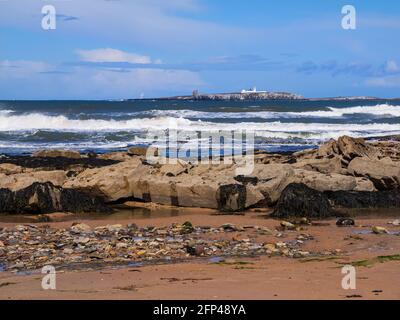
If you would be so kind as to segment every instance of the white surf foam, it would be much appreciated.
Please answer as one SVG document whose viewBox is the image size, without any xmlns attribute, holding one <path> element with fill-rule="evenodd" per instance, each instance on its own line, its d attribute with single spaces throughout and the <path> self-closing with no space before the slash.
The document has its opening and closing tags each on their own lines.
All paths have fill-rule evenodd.
<svg viewBox="0 0 400 320">
<path fill-rule="evenodd" d="M 360 106 L 344 108 L 340 108 L 328 107 L 327 110 L 308 111 L 300 112 L 284 112 L 264 111 L 256 112 L 252 111 L 246 112 L 209 112 L 189 110 L 152 110 L 143 112 L 144 115 L 172 117 L 180 117 L 196 119 L 244 119 L 255 118 L 268 119 L 291 118 L 313 117 L 326 118 L 340 118 L 347 115 L 363 114 L 376 116 L 385 118 L 388 117 L 400 117 L 400 106 L 396 106 L 384 104 L 373 106 Z"/>
<path fill-rule="evenodd" d="M 169 117 L 141 118 L 143 119 L 134 118 L 127 120 L 113 120 L 91 119 L 84 120 L 70 119 L 64 116 L 53 116 L 37 113 L 17 115 L 0 115 L 0 131 L 18 131 L 37 130 L 41 129 L 45 130 L 66 131 L 107 131 L 130 130 L 136 131 L 176 128 L 180 130 L 235 130 L 239 129 L 256 130 L 264 130 L 278 132 L 315 132 L 338 131 L 358 131 L 362 132 L 373 131 L 383 131 L 387 132 L 400 130 L 400 124 L 377 123 L 363 124 L 303 123 L 292 122 L 290 123 L 285 123 L 278 121 L 261 123 L 257 122 L 223 123 L 218 123 L 198 120 L 194 121 L 183 118 Z"/>
</svg>

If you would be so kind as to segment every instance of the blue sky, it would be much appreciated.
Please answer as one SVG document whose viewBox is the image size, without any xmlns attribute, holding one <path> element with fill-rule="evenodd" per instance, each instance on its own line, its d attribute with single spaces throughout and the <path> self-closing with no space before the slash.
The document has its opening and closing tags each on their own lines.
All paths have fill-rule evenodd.
<svg viewBox="0 0 400 320">
<path fill-rule="evenodd" d="M 167 96 L 178 94 L 190 94 L 194 88 L 202 92 L 218 92 L 235 91 L 255 86 L 261 89 L 276 91 L 290 91 L 309 97 L 325 97 L 343 95 L 363 95 L 387 97 L 400 97 L 400 2 L 391 0 L 327 1 L 293 1 L 180 0 L 0 0 L 0 99 L 110 99 Z M 341 26 L 342 6 L 352 4 L 357 10 L 357 30 L 344 30 Z M 41 29 L 42 7 L 47 4 L 53 5 L 57 12 L 57 30 Z"/>
</svg>

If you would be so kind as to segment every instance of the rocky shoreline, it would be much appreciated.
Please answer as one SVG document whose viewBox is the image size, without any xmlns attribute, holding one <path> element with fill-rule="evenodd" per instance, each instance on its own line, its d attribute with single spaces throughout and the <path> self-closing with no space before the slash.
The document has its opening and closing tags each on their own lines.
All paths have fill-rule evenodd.
<svg viewBox="0 0 400 320">
<path fill-rule="evenodd" d="M 214 209 L 227 213 L 241 212 L 251 208 L 275 208 L 273 215 L 277 217 L 300 216 L 319 218 L 340 215 L 340 208 L 400 208 L 400 142 L 395 140 L 367 141 L 344 136 L 336 140 L 331 140 L 314 150 L 307 150 L 295 153 L 277 154 L 257 152 L 254 157 L 254 171 L 249 175 L 236 175 L 236 169 L 240 166 L 234 162 L 214 164 L 195 164 L 181 160 L 174 164 L 150 163 L 146 158 L 147 149 L 133 148 L 125 152 L 117 152 L 99 155 L 93 154 L 82 155 L 75 151 L 51 150 L 38 151 L 31 156 L 10 157 L 0 156 L 0 214 L 43 214 L 55 212 L 106 212 L 112 210 L 111 205 L 131 200 L 171 206 Z"/>
</svg>

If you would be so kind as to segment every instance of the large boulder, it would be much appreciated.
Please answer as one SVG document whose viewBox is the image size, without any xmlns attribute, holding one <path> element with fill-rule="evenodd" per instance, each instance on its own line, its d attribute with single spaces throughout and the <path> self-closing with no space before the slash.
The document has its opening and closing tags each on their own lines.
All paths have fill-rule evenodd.
<svg viewBox="0 0 400 320">
<path fill-rule="evenodd" d="M 352 174 L 359 177 L 363 177 L 367 178 L 372 181 L 377 190 L 388 190 L 393 189 L 400 188 L 400 165 L 398 162 L 394 162 L 387 158 L 380 160 L 374 160 L 366 158 L 354 158 L 350 163 L 348 167 L 348 171 Z"/>
<path fill-rule="evenodd" d="M 93 169 L 87 169 L 75 177 L 67 181 L 63 186 L 64 188 L 85 190 L 85 191 L 95 195 L 103 197 L 110 202 L 125 198 L 128 198 L 132 196 L 132 191 L 129 180 L 128 178 L 137 167 L 142 165 L 141 160 L 137 158 L 133 158 L 128 161 L 126 161 L 105 167 Z"/>
<path fill-rule="evenodd" d="M 23 189 L 16 191 L 12 191 L 8 189 L 0 189 L 0 212 L 4 213 L 17 214 L 35 213 L 39 214 L 57 212 L 72 212 L 76 213 L 81 212 L 110 212 L 109 208 L 103 205 L 102 199 L 88 195 L 84 193 L 74 190 L 66 190 L 55 186 L 51 183 L 47 182 L 48 183 L 35 183 Z"/>
<path fill-rule="evenodd" d="M 237 181 L 247 185 L 254 185 L 256 190 L 258 190 L 264 197 L 264 201 L 259 205 L 268 206 L 273 205 L 277 201 L 280 196 L 281 192 L 285 189 L 287 185 L 295 181 L 295 176 L 294 171 L 290 165 L 286 164 L 270 164 L 264 165 L 260 164 L 256 164 L 254 168 L 253 173 L 249 176 L 236 176 L 235 179 Z"/>
<path fill-rule="evenodd" d="M 80 159 L 81 157 L 80 153 L 76 151 L 70 150 L 41 150 L 34 152 L 32 155 L 32 157 L 43 157 L 47 158 L 48 157 L 52 158 L 59 157 L 75 159 Z"/>
<path fill-rule="evenodd" d="M 302 183 L 313 189 L 320 191 L 326 191 L 328 190 L 332 191 L 341 190 L 354 190 L 357 186 L 357 182 L 354 176 L 347 176 L 339 174 L 334 173 L 330 174 L 322 174 L 322 173 L 305 170 L 300 169 L 296 169 L 295 172 L 296 180 L 298 183 Z"/>
<path fill-rule="evenodd" d="M 310 188 L 304 184 L 292 183 L 287 186 L 283 191 L 272 215 L 274 217 L 282 218 L 294 216 L 299 217 L 324 218 L 335 215 L 328 198 L 325 194 L 316 190 Z"/>
</svg>

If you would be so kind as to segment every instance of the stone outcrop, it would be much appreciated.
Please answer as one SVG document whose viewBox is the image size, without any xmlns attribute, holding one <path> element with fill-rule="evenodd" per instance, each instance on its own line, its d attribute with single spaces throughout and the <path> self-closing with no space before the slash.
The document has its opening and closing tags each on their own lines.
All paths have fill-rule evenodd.
<svg viewBox="0 0 400 320">
<path fill-rule="evenodd" d="M 331 140 L 325 144 L 321 146 L 317 152 L 317 157 L 330 158 L 338 156 L 340 157 L 344 166 L 346 166 L 355 158 L 359 157 L 363 157 L 371 159 L 376 159 L 380 156 L 380 152 L 373 146 L 366 143 L 364 139 L 360 138 L 352 138 L 348 136 L 343 136 L 336 140 Z"/>
<path fill-rule="evenodd" d="M 101 155 L 76 157 L 72 154 L 42 151 L 31 157 L 0 157 L 0 185 L 3 195 L 0 211 L 11 208 L 10 203 L 22 208 L 16 201 L 10 202 L 9 198 L 21 191 L 22 198 L 27 199 L 31 186 L 35 186 L 36 193 L 48 195 L 42 199 L 52 199 L 48 208 L 41 201 L 37 211 L 74 209 L 81 210 L 70 205 L 60 205 L 58 199 L 69 197 L 73 199 L 87 199 L 84 208 L 90 207 L 90 201 L 94 199 L 110 204 L 132 200 L 172 206 L 212 208 L 224 212 L 237 212 L 252 208 L 276 207 L 275 216 L 296 215 L 305 215 L 313 217 L 324 217 L 334 214 L 330 206 L 379 207 L 386 202 L 394 206 L 398 206 L 396 190 L 400 190 L 400 163 L 398 159 L 399 142 L 371 143 L 345 136 L 338 139 L 329 141 L 316 150 L 307 150 L 291 154 L 268 154 L 261 152 L 256 152 L 254 168 L 250 174 L 242 175 L 236 170 L 242 166 L 229 158 L 222 158 L 219 164 L 205 163 L 197 164 L 182 160 L 172 163 L 163 158 L 153 161 L 146 159 L 149 150 L 142 148 L 132 148 L 127 152 L 117 152 Z M 11 212 L 23 212 L 21 208 Z M 156 156 L 154 148 L 150 155 Z"/>
<path fill-rule="evenodd" d="M 378 148 L 373 145 L 367 143 L 364 139 L 358 138 L 352 138 L 347 136 L 343 136 L 335 140 L 331 140 L 324 144 L 318 150 L 307 150 L 296 153 L 297 161 L 296 167 L 316 171 L 323 173 L 333 173 L 346 174 L 346 169 L 351 161 L 356 158 L 364 158 L 373 160 L 381 158 L 382 154 Z"/>
</svg>

